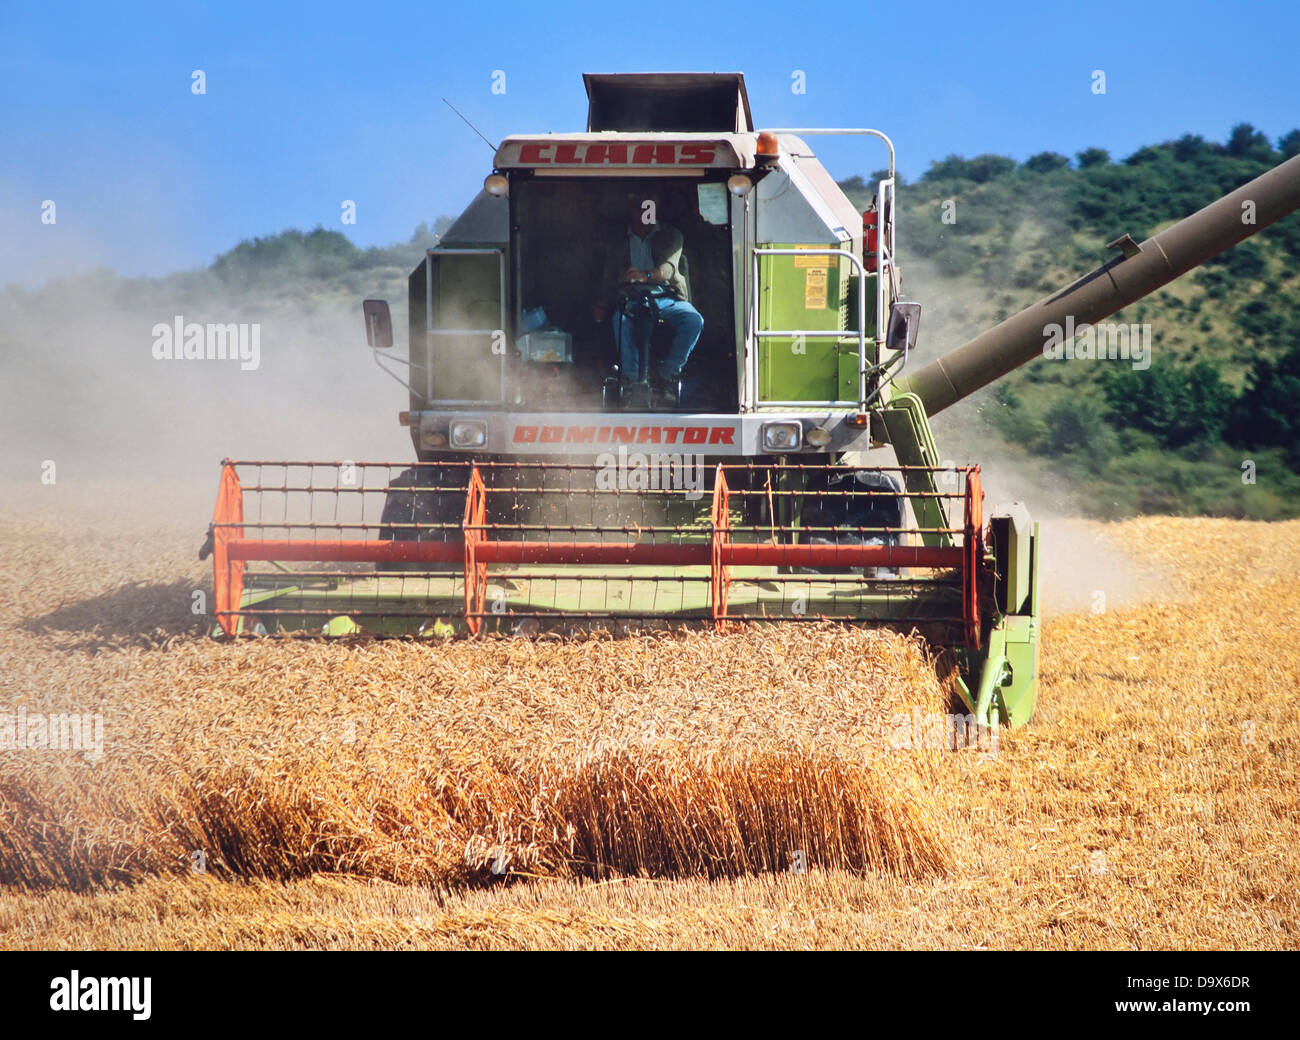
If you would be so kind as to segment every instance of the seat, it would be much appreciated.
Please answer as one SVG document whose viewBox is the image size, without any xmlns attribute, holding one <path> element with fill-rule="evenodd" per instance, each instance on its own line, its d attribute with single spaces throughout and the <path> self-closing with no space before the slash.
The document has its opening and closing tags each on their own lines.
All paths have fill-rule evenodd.
<svg viewBox="0 0 1300 1040">
<path fill-rule="evenodd" d="M 602 405 L 608 410 L 615 410 L 623 405 L 621 394 L 622 380 L 617 340 L 615 334 L 612 317 L 609 341 L 611 362 L 602 386 Z M 670 341 L 665 332 L 667 323 L 662 317 L 658 317 L 651 332 L 647 367 L 652 368 L 655 358 L 662 356 Z M 690 275 L 690 267 L 687 252 L 682 251 L 680 273 L 685 283 L 688 301 L 693 298 Z M 631 300 L 635 307 L 636 295 L 635 291 L 623 295 L 614 310 L 625 307 Z M 674 399 L 679 401 L 681 394 L 681 379 L 674 391 Z"/>
</svg>

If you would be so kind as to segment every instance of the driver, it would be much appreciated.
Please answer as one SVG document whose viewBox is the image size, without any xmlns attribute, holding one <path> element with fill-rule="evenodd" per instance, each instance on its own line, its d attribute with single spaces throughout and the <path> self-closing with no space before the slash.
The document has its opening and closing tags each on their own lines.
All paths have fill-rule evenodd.
<svg viewBox="0 0 1300 1040">
<path fill-rule="evenodd" d="M 683 236 L 676 227 L 657 221 L 658 200 L 651 194 L 628 194 L 626 201 L 627 227 L 610 243 L 605 268 L 605 299 L 615 298 L 613 325 L 619 364 L 623 404 L 649 403 L 649 390 L 676 403 L 680 374 L 703 330 L 703 318 L 689 301 L 689 293 L 682 269 Z M 658 319 L 663 319 L 674 335 L 665 357 L 650 372 L 650 337 Z M 604 301 L 596 303 L 595 316 L 599 322 L 609 310 Z"/>
</svg>

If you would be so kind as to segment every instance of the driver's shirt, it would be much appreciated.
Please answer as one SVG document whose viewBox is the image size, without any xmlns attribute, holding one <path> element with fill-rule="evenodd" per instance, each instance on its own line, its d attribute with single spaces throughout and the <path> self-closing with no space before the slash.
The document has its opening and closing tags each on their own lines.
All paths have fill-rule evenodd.
<svg viewBox="0 0 1300 1040">
<path fill-rule="evenodd" d="M 632 230 L 628 230 L 629 250 L 629 267 L 644 272 L 648 272 L 657 266 L 654 260 L 651 245 L 651 240 L 659 225 L 656 223 L 644 237 L 639 236 Z"/>
</svg>

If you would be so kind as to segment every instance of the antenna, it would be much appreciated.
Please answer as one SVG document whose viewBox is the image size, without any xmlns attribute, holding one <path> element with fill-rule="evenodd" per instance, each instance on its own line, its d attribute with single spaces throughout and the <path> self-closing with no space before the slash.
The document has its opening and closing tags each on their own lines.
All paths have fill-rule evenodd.
<svg viewBox="0 0 1300 1040">
<path fill-rule="evenodd" d="M 494 153 L 497 151 L 497 146 L 492 144 L 461 112 L 444 97 L 442 100 L 454 112 L 483 140 Z"/>
</svg>

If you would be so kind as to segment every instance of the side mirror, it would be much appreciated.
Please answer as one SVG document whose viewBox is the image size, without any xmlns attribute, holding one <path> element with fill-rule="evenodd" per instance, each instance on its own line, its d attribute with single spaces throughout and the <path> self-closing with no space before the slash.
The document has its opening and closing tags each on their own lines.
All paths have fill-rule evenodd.
<svg viewBox="0 0 1300 1040">
<path fill-rule="evenodd" d="M 885 347 L 891 351 L 902 351 L 905 358 L 915 347 L 918 339 L 921 308 L 920 303 L 895 301 L 891 306 Z"/>
<path fill-rule="evenodd" d="M 393 345 L 393 334 L 390 310 L 387 300 L 369 299 L 363 301 L 363 313 L 365 321 L 367 343 L 371 349 L 390 349 Z"/>
</svg>

